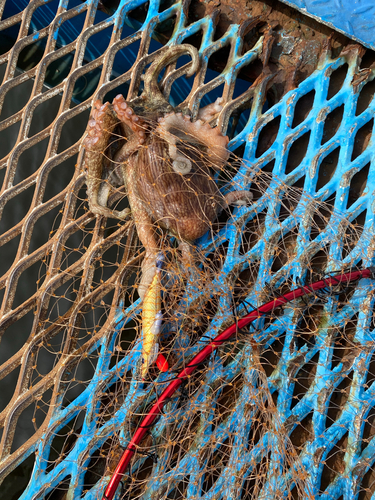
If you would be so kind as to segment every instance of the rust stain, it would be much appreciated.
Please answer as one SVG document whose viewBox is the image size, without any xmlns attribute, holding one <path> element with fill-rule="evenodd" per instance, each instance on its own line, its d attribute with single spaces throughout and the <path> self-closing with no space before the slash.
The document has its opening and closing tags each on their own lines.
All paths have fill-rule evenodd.
<svg viewBox="0 0 375 500">
<path fill-rule="evenodd" d="M 344 49 L 352 43 L 346 36 L 336 33 L 332 37 L 332 30 L 316 21 L 277 1 L 273 0 L 260 1 L 256 0 L 193 0 L 188 8 L 189 20 L 193 21 L 206 15 L 210 15 L 216 17 L 216 38 L 221 37 L 231 24 L 238 24 L 249 23 L 249 19 L 257 21 L 249 24 L 248 30 L 244 37 L 243 52 L 251 49 L 263 34 L 265 36 L 262 63 L 267 66 L 277 76 L 273 80 L 270 92 L 276 102 L 287 92 L 295 87 L 312 73 L 318 66 L 321 55 L 327 50 L 327 44 L 332 51 L 332 56 L 336 57 Z M 252 80 L 256 79 L 262 70 L 261 65 L 251 64 L 240 73 L 242 78 Z M 210 62 L 218 72 L 223 70 L 223 63 L 220 58 L 213 55 Z"/>
</svg>

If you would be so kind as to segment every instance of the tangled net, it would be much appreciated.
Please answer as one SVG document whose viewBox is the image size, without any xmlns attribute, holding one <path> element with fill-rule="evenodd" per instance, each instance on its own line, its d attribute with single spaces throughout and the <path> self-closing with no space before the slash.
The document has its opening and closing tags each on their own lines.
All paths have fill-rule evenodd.
<svg viewBox="0 0 375 500">
<path fill-rule="evenodd" d="M 103 442 L 81 465 L 86 471 L 83 487 L 95 498 L 101 498 L 101 489 L 113 473 L 130 440 L 162 392 L 192 358 L 221 331 L 253 309 L 299 286 L 361 267 L 372 249 L 372 237 L 355 218 L 352 222 L 333 207 L 333 203 L 312 198 L 297 186 L 289 186 L 266 168 L 256 168 L 233 153 L 217 179 L 223 193 L 234 187 L 249 189 L 255 195 L 251 204 L 223 212 L 207 234 L 191 247 L 191 266 L 184 267 L 176 240 L 154 225 L 159 235 L 159 249 L 164 255 L 162 294 L 163 325 L 159 340 L 160 350 L 168 361 L 169 370 L 161 374 L 154 363 L 145 381 L 140 375 L 142 353 L 140 305 L 137 293 L 143 250 L 137 241 L 134 221 L 113 222 L 104 228 L 101 217 L 90 231 L 86 226 L 80 249 L 64 244 L 61 275 L 70 280 L 59 293 L 50 296 L 55 306 L 39 326 L 44 332 L 59 331 L 66 336 L 73 311 L 81 320 L 74 325 L 77 346 L 72 364 L 90 362 L 95 370 L 94 416 L 98 431 L 92 433 Z M 360 348 L 355 335 L 358 313 L 354 304 L 368 304 L 368 295 L 372 289 L 371 281 L 364 279 L 359 283 L 339 283 L 296 300 L 259 318 L 249 328 L 241 329 L 223 344 L 210 359 L 200 364 L 164 406 L 159 420 L 147 430 L 123 479 L 119 498 L 146 498 L 153 492 L 160 498 L 317 498 L 306 461 L 312 428 L 308 417 L 301 422 L 293 411 L 325 381 L 320 375 L 322 348 L 329 341 L 333 349 L 332 365 L 337 366 L 339 376 L 350 372 Z M 85 251 L 91 244 L 101 249 L 94 273 L 95 257 L 82 271 L 93 276 L 91 298 L 81 305 L 73 294 L 80 290 L 81 275 L 71 279 L 68 264 L 74 253 Z M 56 431 L 59 443 L 46 469 L 56 468 L 89 432 L 75 416 L 63 430 Z M 69 393 L 74 393 L 76 385 L 87 385 L 76 366 L 65 371 L 59 396 L 69 408 Z M 87 352 L 89 341 L 102 331 L 108 332 L 104 350 Z M 349 390 L 339 390 L 345 394 L 329 405 L 329 410 L 337 419 Z M 110 247 L 111 257 L 106 257 L 103 242 L 109 247 L 116 233 L 123 234 L 123 240 Z M 45 336 L 38 348 L 51 350 L 53 344 Z M 63 316 L 61 306 L 68 301 L 73 304 Z M 114 204 L 117 210 L 126 200 L 126 194 L 120 190 L 123 200 Z M 58 402 L 47 401 L 46 413 Z M 196 150 L 197 161 L 208 161 Z M 282 370 L 287 371 L 287 382 L 282 382 Z M 108 235 L 104 241 L 99 235 L 105 230 Z M 38 400 L 36 414 L 43 406 Z M 60 346 L 67 344 L 65 336 Z M 53 491 L 64 487 L 60 483 Z"/>
<path fill-rule="evenodd" d="M 14 473 L 31 480 L 19 493 L 24 500 L 40 496 L 52 500 L 63 497 L 100 499 L 133 436 L 162 393 L 192 359 L 223 330 L 254 309 L 298 287 L 373 264 L 374 238 L 370 194 L 372 163 L 371 142 L 373 108 L 372 97 L 363 105 L 364 87 L 373 83 L 373 70 L 360 71 L 361 49 L 353 46 L 333 60 L 328 46 L 317 71 L 273 106 L 262 112 L 270 79 L 265 70 L 243 95 L 232 99 L 227 85 L 224 107 L 210 122 L 230 136 L 231 156 L 219 172 L 211 171 L 223 196 L 236 188 L 252 192 L 253 200 L 245 206 L 225 209 L 202 238 L 190 245 L 190 262 L 183 259 L 177 241 L 155 224 L 159 248 L 163 255 L 162 288 L 163 325 L 158 344 L 170 367 L 162 374 L 154 363 L 144 381 L 141 377 L 141 307 L 137 292 L 144 252 L 138 241 L 134 221 L 96 217 L 89 211 L 83 167 L 83 147 L 77 158 L 77 167 L 62 190 L 49 192 L 46 179 L 52 170 L 79 150 L 76 144 L 58 153 L 61 116 L 73 116 L 78 108 L 67 109 L 52 126 L 36 133 L 41 141 L 50 133 L 53 144 L 36 172 L 1 192 L 5 209 L 29 183 L 38 186 L 28 213 L 5 227 L 2 243 L 7 244 L 19 235 L 14 259 L 1 278 L 4 294 L 1 313 L 2 345 L 13 347 L 0 366 L 5 402 L 0 418 L 2 430 L 0 473 L 5 493 L 18 494 L 8 481 Z M 373 284 L 368 275 L 350 283 L 338 283 L 297 299 L 258 318 L 249 327 L 241 328 L 198 367 L 163 406 L 159 420 L 148 428 L 122 479 L 116 498 L 215 499 L 340 498 L 345 486 L 353 498 L 371 498 L 373 470 Z M 14 173 L 27 139 L 22 139 L 5 158 L 7 181 Z M 136 96 L 144 69 L 154 56 L 147 56 L 134 72 L 129 93 L 132 99 Z M 183 70 L 168 67 L 160 84 L 166 95 Z M 35 241 L 39 220 L 48 212 L 51 229 L 46 241 Z M 127 206 L 126 191 L 113 189 L 108 206 L 121 210 Z M 209 162 L 207 155 L 188 141 L 184 146 L 199 165 Z M 332 95 L 330 85 L 334 72 L 346 67 L 343 83 Z M 345 102 L 349 110 L 342 121 L 329 116 Z M 261 41 L 241 57 L 263 57 Z M 209 94 L 204 72 L 197 76 L 198 87 Z M 200 108 L 200 97 L 192 101 L 193 121 Z M 37 284 L 32 292 L 22 290 L 25 282 Z M 307 108 L 308 95 L 313 101 L 304 116 L 298 114 Z M 345 144 L 350 124 L 350 141 Z"/>
</svg>

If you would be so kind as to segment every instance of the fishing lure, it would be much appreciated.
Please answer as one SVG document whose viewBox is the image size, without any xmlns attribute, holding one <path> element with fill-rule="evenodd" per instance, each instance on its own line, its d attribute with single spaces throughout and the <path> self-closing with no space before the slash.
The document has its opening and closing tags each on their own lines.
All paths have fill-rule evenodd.
<svg viewBox="0 0 375 500">
<path fill-rule="evenodd" d="M 146 376 L 149 368 L 156 360 L 160 371 L 168 371 L 168 364 L 163 355 L 159 353 L 159 345 L 158 341 L 161 329 L 163 318 L 161 307 L 161 271 L 163 264 L 163 255 L 159 253 L 156 264 L 156 272 L 150 285 L 147 290 L 143 301 L 142 314 L 142 358 L 141 375 L 144 380 Z"/>
</svg>

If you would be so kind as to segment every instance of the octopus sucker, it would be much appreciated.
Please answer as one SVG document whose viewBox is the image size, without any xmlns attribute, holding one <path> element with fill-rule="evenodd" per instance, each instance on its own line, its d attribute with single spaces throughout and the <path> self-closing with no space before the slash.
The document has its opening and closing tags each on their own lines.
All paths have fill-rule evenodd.
<svg viewBox="0 0 375 500">
<path fill-rule="evenodd" d="M 209 123 L 223 108 L 222 97 L 199 111 L 198 120 L 192 123 L 188 109 L 174 109 L 164 97 L 158 85 L 158 76 L 164 67 L 176 61 L 181 55 L 188 54 L 193 58 L 188 72 L 191 76 L 199 66 L 199 57 L 196 48 L 186 44 L 166 48 L 146 71 L 144 79 L 144 90 L 141 96 L 128 103 L 121 94 L 116 96 L 111 104 L 95 101 L 83 143 L 86 151 L 85 162 L 87 170 L 87 187 L 90 210 L 97 215 L 124 219 L 129 213 L 129 209 L 119 211 L 110 209 L 107 205 L 110 192 L 120 186 L 125 186 L 132 216 L 141 242 L 145 249 L 145 256 L 142 265 L 142 275 L 137 289 L 142 301 L 151 288 L 160 292 L 159 268 L 157 258 L 162 250 L 155 229 L 155 225 L 179 240 L 183 263 L 189 268 L 193 264 L 192 250 L 194 241 L 209 231 L 221 210 L 229 204 L 248 204 L 253 196 L 247 191 L 232 191 L 225 196 L 221 194 L 211 174 L 212 169 L 221 169 L 229 159 L 228 137 L 222 134 L 218 127 L 212 127 Z M 145 361 L 142 366 L 142 375 L 145 376 L 154 357 L 153 348 L 143 352 Z M 153 331 L 155 343 L 160 327 L 160 317 Z"/>
<path fill-rule="evenodd" d="M 158 121 L 158 126 L 154 132 L 158 134 L 169 144 L 169 152 L 171 159 L 177 160 L 177 155 L 175 146 L 178 141 L 193 142 L 199 149 L 199 145 L 206 147 L 210 154 L 212 165 L 214 167 L 219 168 L 226 163 L 229 157 L 229 152 L 227 148 L 229 140 L 227 136 L 223 136 L 218 128 L 212 128 L 208 123 L 204 123 L 201 119 L 195 122 L 191 122 L 190 118 L 187 119 L 181 115 L 173 113 L 169 113 L 163 118 Z"/>
<path fill-rule="evenodd" d="M 86 151 L 85 160 L 85 165 L 87 169 L 87 186 L 89 202 L 91 211 L 98 215 L 113 216 L 123 219 L 130 213 L 129 208 L 120 212 L 111 210 L 106 207 L 111 186 L 120 186 L 117 173 L 106 154 L 108 149 L 111 149 L 111 138 L 118 121 L 117 117 L 112 113 L 110 103 L 103 104 L 99 101 L 95 101 L 91 117 L 88 123 L 87 134 L 83 142 Z"/>
<path fill-rule="evenodd" d="M 139 144 L 141 145 L 145 142 L 146 132 L 146 126 L 144 121 L 139 117 L 133 114 L 133 111 L 127 103 L 122 95 L 119 95 L 114 98 L 113 103 L 113 109 L 121 123 L 125 137 L 129 137 L 133 142 L 136 148 Z M 127 151 L 128 154 L 134 150 L 128 144 L 124 151 Z M 137 135 L 133 138 L 133 131 Z"/>
</svg>

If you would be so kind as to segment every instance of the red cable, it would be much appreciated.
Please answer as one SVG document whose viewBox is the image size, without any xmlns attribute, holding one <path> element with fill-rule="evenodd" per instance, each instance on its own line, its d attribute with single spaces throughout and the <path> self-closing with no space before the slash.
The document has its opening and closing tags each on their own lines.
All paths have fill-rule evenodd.
<svg viewBox="0 0 375 500">
<path fill-rule="evenodd" d="M 157 400 L 143 420 L 123 454 L 115 471 L 106 489 L 102 500 L 112 500 L 119 484 L 130 461 L 135 452 L 138 445 L 148 430 L 160 414 L 164 406 L 185 379 L 193 373 L 197 366 L 201 364 L 216 348 L 220 346 L 238 331 L 263 315 L 282 305 L 320 289 L 337 285 L 341 283 L 348 283 L 359 279 L 372 277 L 374 270 L 372 267 L 367 269 L 341 274 L 324 279 L 307 286 L 303 286 L 274 299 L 254 310 L 226 329 L 200 351 L 187 365 L 168 386 Z"/>
</svg>

